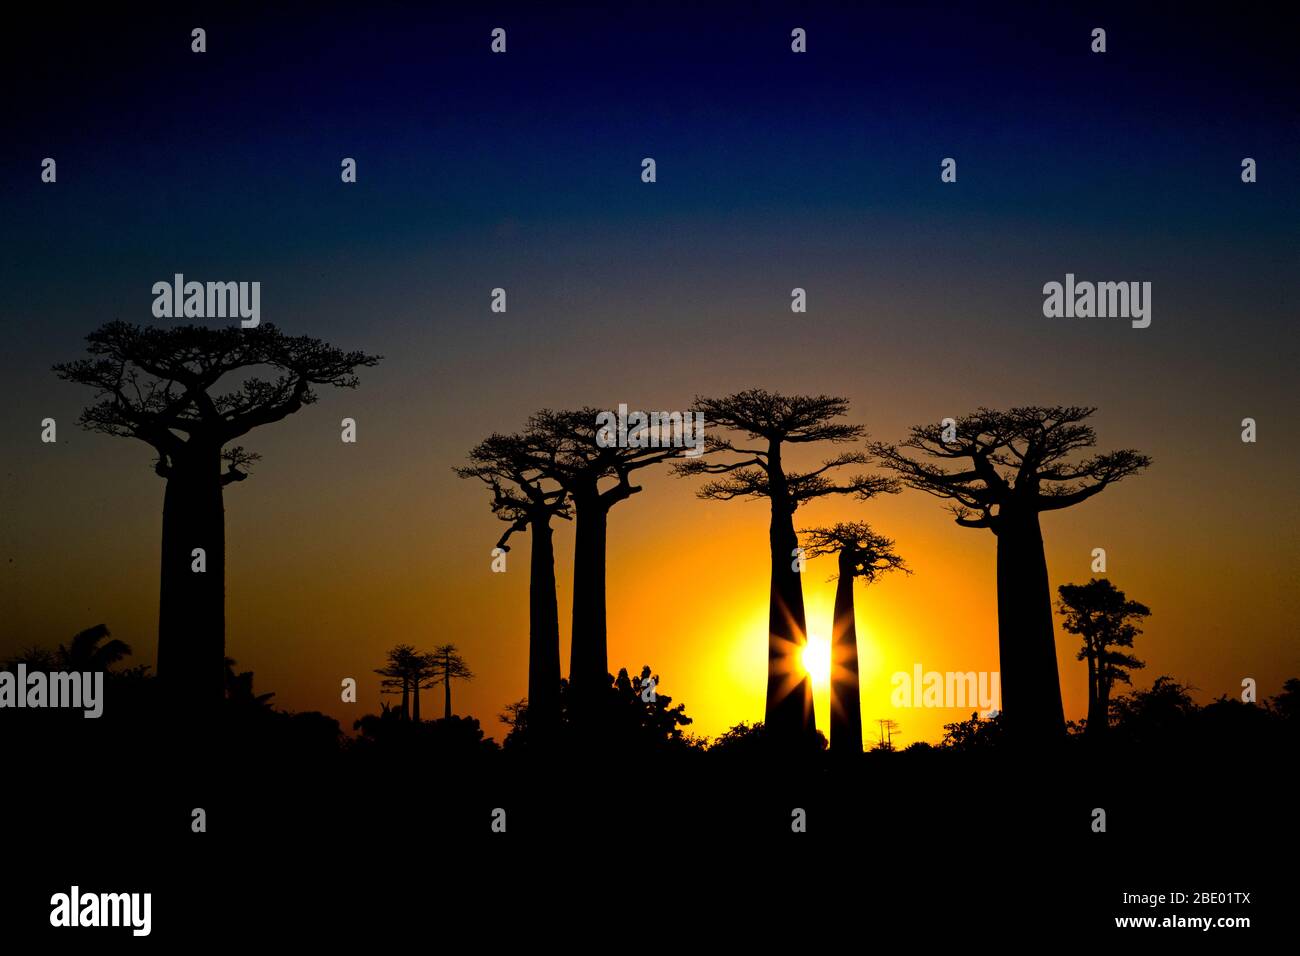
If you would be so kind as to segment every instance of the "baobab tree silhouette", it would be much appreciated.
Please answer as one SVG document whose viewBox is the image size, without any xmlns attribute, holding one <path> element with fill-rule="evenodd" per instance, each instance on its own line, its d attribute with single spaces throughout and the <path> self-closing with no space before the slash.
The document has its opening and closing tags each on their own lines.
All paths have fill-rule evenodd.
<svg viewBox="0 0 1300 956">
<path fill-rule="evenodd" d="M 278 421 L 317 401 L 312 385 L 357 386 L 356 368 L 374 365 L 380 358 L 357 351 L 345 352 L 311 337 L 286 335 L 268 323 L 249 329 L 188 326 L 149 329 L 114 320 L 86 336 L 91 357 L 53 366 L 59 378 L 95 388 L 97 402 L 83 410 L 79 423 L 90 431 L 142 440 L 157 452 L 156 473 L 166 480 L 163 515 L 157 674 L 170 695 L 181 698 L 189 710 L 215 708 L 224 694 L 224 487 L 247 477 L 245 468 L 259 457 L 229 444 L 257 427 Z M 209 394 L 227 376 L 265 366 L 280 373 L 273 382 L 252 374 L 227 393 Z M 193 551 L 204 549 L 206 570 L 192 571 Z"/>
<path fill-rule="evenodd" d="M 1115 648 L 1132 647 L 1134 639 L 1141 631 L 1138 622 L 1152 613 L 1147 606 L 1131 600 L 1108 580 L 1092 578 L 1087 584 L 1063 584 L 1058 589 L 1060 600 L 1057 611 L 1064 616 L 1063 626 L 1066 631 L 1081 636 L 1084 642 L 1075 659 L 1086 661 L 1088 670 L 1088 710 L 1086 734 L 1094 739 L 1104 736 L 1109 727 L 1109 703 L 1111 690 L 1116 682 L 1132 684 L 1128 670 L 1141 668 L 1146 665 L 1134 655 Z"/>
<path fill-rule="evenodd" d="M 438 647 L 427 657 L 432 665 L 434 684 L 442 683 L 445 690 L 445 704 L 444 719 L 452 718 L 451 690 L 451 681 L 457 679 L 468 681 L 474 679 L 474 675 L 453 644 L 445 644 Z"/>
<path fill-rule="evenodd" d="M 898 570 L 911 574 L 902 558 L 894 552 L 894 541 L 876 533 L 863 521 L 803 530 L 806 557 L 837 556 L 838 572 L 831 654 L 831 694 L 829 750 L 836 755 L 857 755 L 862 753 L 861 701 L 853 587 L 854 580 L 859 578 L 869 585 L 885 573 Z"/>
<path fill-rule="evenodd" d="M 834 468 L 871 463 L 871 456 L 862 451 L 847 452 L 824 461 L 820 467 L 808 472 L 788 472 L 782 456 L 786 445 L 825 442 L 840 444 L 862 440 L 867 436 L 862 426 L 834 422 L 849 411 L 847 399 L 827 396 L 788 396 L 755 388 L 721 398 L 697 398 L 693 406 L 711 424 L 743 433 L 755 447 L 744 447 L 710 433 L 705 442 L 709 451 L 741 454 L 740 461 L 720 462 L 697 459 L 675 464 L 677 475 L 724 475 L 703 485 L 698 497 L 722 501 L 751 496 L 769 499 L 771 512 L 769 534 L 771 573 L 769 616 L 769 661 L 765 716 L 766 731 L 775 741 L 811 740 L 816 734 L 811 685 L 798 655 L 806 643 L 806 619 L 797 560 L 798 543 L 792 515 L 803 503 L 829 495 L 853 494 L 863 499 L 899 490 L 892 478 L 857 475 L 838 485 L 825 475 Z"/>
<path fill-rule="evenodd" d="M 420 690 L 436 685 L 435 662 L 432 654 L 421 654 L 410 644 L 399 644 L 389 651 L 385 666 L 376 670 L 384 679 L 381 683 L 381 693 L 395 693 L 400 690 L 402 696 L 400 713 L 403 720 L 421 721 Z"/>
<path fill-rule="evenodd" d="M 997 577 L 1000 677 L 1008 738 L 1019 742 L 1063 739 L 1065 727 L 1054 641 L 1051 599 L 1039 514 L 1073 506 L 1150 465 L 1150 458 L 1133 450 L 1121 450 L 1069 463 L 1072 453 L 1095 445 L 1095 432 L 1085 421 L 1097 409 L 1077 406 L 1027 406 L 1001 411 L 983 409 L 945 424 L 914 426 L 907 440 L 897 445 L 877 443 L 871 449 L 910 487 L 956 502 L 950 506 L 958 526 L 990 529 L 997 538 Z M 968 460 L 970 464 L 951 472 L 941 462 Z M 904 450 L 920 452 L 921 460 L 910 457 Z"/>
<path fill-rule="evenodd" d="M 526 434 L 533 464 L 567 493 L 573 505 L 576 521 L 574 550 L 573 603 L 570 669 L 571 715 L 579 725 L 596 712 L 593 707 L 609 684 L 605 576 L 608 515 L 613 506 L 643 489 L 629 480 L 632 473 L 683 454 L 681 448 L 603 446 L 597 441 L 599 409 L 589 408 L 567 411 L 541 410 L 529 419 Z"/>
<path fill-rule="evenodd" d="M 454 469 L 460 477 L 482 480 L 492 492 L 492 512 L 510 525 L 497 542 L 497 547 L 508 553 L 510 536 L 528 529 L 531 543 L 529 587 L 529 665 L 528 692 L 530 725 L 537 739 L 546 738 L 559 723 L 560 659 L 558 609 L 555 577 L 552 517 L 571 518 L 567 493 L 561 488 L 546 486 L 546 473 L 555 474 L 555 463 L 561 444 L 547 442 L 547 435 L 535 434 L 530 436 L 494 434 L 474 447 L 469 454 L 471 466 Z"/>
</svg>

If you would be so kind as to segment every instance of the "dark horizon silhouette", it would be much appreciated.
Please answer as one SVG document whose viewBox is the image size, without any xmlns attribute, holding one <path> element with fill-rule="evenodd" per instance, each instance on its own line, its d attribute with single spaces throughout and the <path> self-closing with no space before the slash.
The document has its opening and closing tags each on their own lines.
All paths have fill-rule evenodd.
<svg viewBox="0 0 1300 956">
<path fill-rule="evenodd" d="M 542 737 L 558 722 L 559 633 L 550 522 L 554 517 L 575 518 L 572 649 L 569 682 L 574 723 L 595 730 L 599 699 L 608 681 L 605 594 L 607 517 L 614 505 L 643 490 L 630 482 L 633 472 L 672 460 L 677 476 L 715 476 L 697 492 L 702 499 L 760 498 L 769 501 L 770 597 L 765 726 L 769 735 L 805 747 L 816 738 L 811 679 L 800 656 L 808 642 L 802 575 L 804 555 L 793 525 L 796 509 L 819 498 L 850 495 L 860 502 L 907 487 L 956 502 L 950 509 L 958 526 L 991 529 L 997 538 L 998 631 L 1005 718 L 1012 740 L 1046 742 L 1066 733 L 1039 513 L 1071 507 L 1147 467 L 1151 459 L 1131 449 L 1071 461 L 1076 452 L 1096 444 L 1091 407 L 1018 407 L 1002 413 L 988 409 L 935 425 L 915 427 L 902 443 L 874 442 L 837 454 L 812 471 L 791 471 L 781 457 L 786 445 L 867 443 L 865 426 L 838 422 L 850 410 L 847 399 L 750 389 L 721 398 L 698 398 L 693 408 L 710 425 L 743 435 L 746 444 L 710 433 L 698 458 L 683 458 L 681 448 L 609 446 L 599 440 L 598 408 L 537 412 L 518 435 L 495 434 L 470 451 L 470 465 L 454 469 L 459 477 L 481 479 L 492 491 L 491 512 L 510 525 L 496 545 L 504 552 L 513 533 L 532 532 L 529 592 L 529 700 L 538 702 L 532 730 Z M 159 453 L 155 469 L 165 480 L 158 671 L 179 701 L 202 710 L 214 703 L 207 658 L 224 648 L 224 485 L 247 478 L 244 468 L 258 457 L 229 444 L 256 427 L 281 420 L 316 400 L 312 384 L 356 388 L 356 368 L 375 365 L 379 357 L 344 352 L 309 337 L 286 337 L 271 325 L 252 328 L 150 330 L 117 322 L 88 335 L 91 359 L 54 366 L 59 377 L 95 387 L 98 403 L 84 411 L 81 424 L 89 430 L 144 440 Z M 902 567 L 889 542 L 863 523 L 811 530 L 811 556 L 837 553 L 841 571 L 832 639 L 832 742 L 860 753 L 862 738 L 852 580 Z M 400 644 L 379 671 L 387 689 L 401 688 L 401 716 L 420 722 L 420 689 L 441 683 L 445 690 L 444 719 L 451 719 L 451 681 L 474 676 L 451 644 L 426 655 Z M 1089 654 L 1090 718 L 1102 714 L 1098 679 L 1113 682 L 1123 661 L 1103 647 Z M 260 366 L 283 370 L 276 382 L 248 377 L 237 391 L 215 396 L 208 393 L 226 374 Z M 877 458 L 894 477 L 856 473 L 839 485 L 826 475 L 847 467 L 869 465 Z M 956 472 L 909 457 L 906 448 L 939 462 L 970 459 L 969 469 Z M 193 548 L 206 550 L 206 571 L 192 568 Z M 1097 677 L 1098 655 L 1110 654 L 1112 666 Z M 835 680 L 837 658 L 849 677 Z"/>
</svg>

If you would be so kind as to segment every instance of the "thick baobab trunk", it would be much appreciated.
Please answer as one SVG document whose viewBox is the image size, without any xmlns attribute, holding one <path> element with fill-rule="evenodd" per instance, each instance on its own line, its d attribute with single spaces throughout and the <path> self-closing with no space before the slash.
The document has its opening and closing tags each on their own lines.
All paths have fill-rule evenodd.
<svg viewBox="0 0 1300 956">
<path fill-rule="evenodd" d="M 172 461 L 167 480 L 163 511 L 158 648 L 158 674 L 169 697 L 193 712 L 215 709 L 224 697 L 224 514 L 219 446 L 206 449 L 193 449 Z M 195 549 L 203 549 L 203 570 L 197 571 Z"/>
<path fill-rule="evenodd" d="M 420 688 L 419 679 L 411 681 L 412 689 L 412 718 L 414 722 L 420 722 L 421 718 L 420 703 Z"/>
<path fill-rule="evenodd" d="M 451 677 L 449 671 L 449 667 L 444 669 L 444 679 L 443 681 L 445 693 L 445 699 L 444 718 L 449 720 L 452 716 L 451 695 Z"/>
<path fill-rule="evenodd" d="M 531 543 L 529 604 L 530 608 L 529 675 L 528 684 L 528 721 L 531 729 L 544 737 L 558 724 L 560 671 L 558 610 L 554 566 L 553 534 L 546 515 L 530 520 Z"/>
<path fill-rule="evenodd" d="M 854 580 L 852 554 L 844 550 L 839 558 L 839 575 L 835 603 L 831 658 L 830 749 L 835 754 L 861 755 L 862 750 L 862 738 L 859 673 L 853 589 Z"/>
<path fill-rule="evenodd" d="M 576 696 L 583 702 L 596 698 L 608 682 L 608 666 L 606 644 L 605 564 L 606 550 L 607 511 L 597 499 L 583 497 L 575 497 L 576 522 L 573 594 L 573 618 L 570 669 L 570 682 Z"/>
<path fill-rule="evenodd" d="M 776 738 L 794 741 L 812 737 L 815 731 L 811 682 L 802 665 L 801 654 L 806 643 L 806 621 L 800 573 L 794 569 L 798 542 L 793 525 L 793 516 L 787 502 L 787 491 L 779 463 L 779 451 L 769 454 L 772 503 L 770 534 L 771 581 L 769 611 L 769 664 L 764 724 Z"/>
<path fill-rule="evenodd" d="M 1001 702 L 1010 736 L 1022 743 L 1053 741 L 1064 736 L 1064 718 L 1056 657 L 1048 575 L 1037 512 L 1019 515 L 1007 508 L 1002 513 L 997 536 L 997 581 Z"/>
</svg>

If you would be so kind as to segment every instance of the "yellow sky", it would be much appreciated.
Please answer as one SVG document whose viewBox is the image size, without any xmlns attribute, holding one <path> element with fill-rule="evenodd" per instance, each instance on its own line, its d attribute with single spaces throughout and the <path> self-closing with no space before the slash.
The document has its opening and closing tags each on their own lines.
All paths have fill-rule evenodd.
<svg viewBox="0 0 1300 956">
<path fill-rule="evenodd" d="M 456 643 L 479 677 L 455 688 L 455 710 L 479 717 L 488 733 L 501 736 L 496 714 L 527 692 L 527 546 L 520 538 L 504 575 L 491 573 L 489 552 L 500 531 L 480 485 L 455 479 L 447 453 L 428 449 L 384 470 L 362 455 L 340 455 L 332 430 L 301 428 L 258 444 L 268 455 L 252 479 L 227 491 L 228 650 L 284 708 L 325 710 L 347 725 L 378 706 L 376 668 L 390 645 Z M 1076 508 L 1043 517 L 1052 585 L 1088 579 L 1092 548 L 1106 547 L 1111 580 L 1155 611 L 1135 649 L 1149 664 L 1138 683 L 1167 672 L 1198 688 L 1201 700 L 1238 691 L 1242 677 L 1255 677 L 1265 697 L 1299 670 L 1290 624 L 1295 615 L 1294 532 L 1260 508 L 1206 505 L 1250 477 L 1227 470 L 1196 488 L 1178 481 L 1156 447 L 1156 467 Z M 641 473 L 645 490 L 611 512 L 607 582 L 611 668 L 650 665 L 661 675 L 661 691 L 686 704 L 696 732 L 714 736 L 739 721 L 762 718 L 766 663 L 767 511 L 765 502 L 707 502 L 693 497 L 698 483 L 657 470 Z M 68 448 L 53 450 L 17 491 L 34 505 L 15 515 L 12 611 L 3 649 L 32 642 L 53 644 L 101 620 L 136 648 L 138 660 L 153 661 L 162 483 L 147 470 L 147 454 L 130 442 L 75 434 Z M 898 744 L 941 738 L 943 724 L 970 715 L 956 709 L 896 709 L 890 705 L 891 675 L 898 671 L 996 671 L 995 538 L 988 532 L 956 528 L 937 500 L 913 491 L 866 503 L 828 498 L 798 513 L 796 527 L 861 518 L 892 537 L 914 572 L 855 587 L 861 663 L 864 731 L 870 743 L 880 718 L 899 722 Z M 803 581 L 812 636 L 829 637 L 834 594 L 833 560 L 810 561 Z M 1074 660 L 1074 640 L 1057 629 L 1066 716 L 1080 718 L 1085 710 L 1085 667 Z M 556 537 L 563 665 L 567 671 L 572 525 L 561 521 Z M 400 442 L 381 420 L 363 421 L 363 442 Z M 359 678 L 359 705 L 341 704 L 337 690 L 343 677 Z M 826 682 L 817 682 L 817 726 L 827 728 Z M 97 473 L 78 467 L 89 443 L 95 443 Z"/>
</svg>

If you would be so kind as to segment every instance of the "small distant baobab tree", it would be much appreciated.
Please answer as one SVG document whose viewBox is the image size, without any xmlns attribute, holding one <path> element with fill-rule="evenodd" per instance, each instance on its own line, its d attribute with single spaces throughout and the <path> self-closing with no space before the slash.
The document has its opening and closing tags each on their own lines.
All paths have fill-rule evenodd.
<svg viewBox="0 0 1300 956">
<path fill-rule="evenodd" d="M 682 455 L 682 448 L 604 446 L 598 441 L 597 408 L 585 408 L 573 411 L 541 411 L 530 417 L 526 435 L 533 449 L 533 463 L 568 494 L 575 514 L 573 597 L 570 668 L 570 687 L 576 706 L 569 713 L 580 724 L 593 712 L 589 705 L 599 699 L 609 685 L 605 581 L 608 514 L 613 507 L 643 489 L 630 481 L 633 472 Z"/>
<path fill-rule="evenodd" d="M 445 706 L 444 717 L 449 720 L 452 716 L 451 680 L 471 680 L 475 677 L 454 645 L 447 644 L 436 647 L 429 657 L 433 671 L 433 684 L 443 684 L 445 691 Z"/>
<path fill-rule="evenodd" d="M 897 570 L 910 573 L 903 560 L 894 550 L 894 541 L 876 533 L 863 521 L 803 530 L 806 557 L 837 556 L 838 574 L 831 653 L 831 698 L 829 748 L 833 754 L 859 755 L 862 751 L 861 700 L 853 586 L 855 579 L 860 579 L 869 585 L 885 573 Z"/>
<path fill-rule="evenodd" d="M 938 424 L 913 427 L 909 439 L 897 445 L 876 444 L 872 450 L 911 487 L 954 502 L 950 508 L 959 527 L 988 529 L 997 537 L 997 582 L 1000 676 L 1007 734 L 1016 741 L 1064 738 L 1065 727 L 1054 640 L 1050 589 L 1040 524 L 1040 514 L 1071 507 L 1149 466 L 1150 458 L 1131 449 L 1071 460 L 1073 453 L 1095 446 L 1095 432 L 1086 421 L 1097 409 L 1089 407 L 1031 407 L 997 411 L 981 408 L 976 413 Z M 961 462 L 952 470 L 944 462 Z"/>
<path fill-rule="evenodd" d="M 700 458 L 675 464 L 678 476 L 719 475 L 701 487 L 698 497 L 715 500 L 762 498 L 770 502 L 769 538 L 771 570 L 769 617 L 769 660 L 764 727 L 777 739 L 812 739 L 816 733 L 810 681 L 799 660 L 807 635 L 800 571 L 802 562 L 793 522 L 794 511 L 808 502 L 828 495 L 855 495 L 863 499 L 899 490 L 895 479 L 857 474 L 838 484 L 827 474 L 842 467 L 868 464 L 872 458 L 862 450 L 848 451 L 823 461 L 819 467 L 805 472 L 790 471 L 784 458 L 789 446 L 825 442 L 841 444 L 863 440 L 866 436 L 863 426 L 834 421 L 848 412 L 847 399 L 827 396 L 789 396 L 753 388 L 720 398 L 697 398 L 692 410 L 703 413 L 708 424 L 744 434 L 744 442 L 710 434 L 705 441 L 708 451 L 738 454 L 739 460 L 719 461 Z"/>
<path fill-rule="evenodd" d="M 900 725 L 894 719 L 878 719 L 877 722 L 879 726 L 880 734 L 878 745 L 872 749 L 884 751 L 894 751 L 894 746 L 892 743 L 892 733 L 900 731 Z"/>
<path fill-rule="evenodd" d="M 455 469 L 459 477 L 480 479 L 492 493 L 492 512 L 509 525 L 495 546 L 507 553 L 511 536 L 527 530 L 531 541 L 529 590 L 529 663 L 528 694 L 530 727 L 540 736 L 549 734 L 560 722 L 560 666 L 558 610 L 555 575 L 552 518 L 570 519 L 571 513 L 565 490 L 545 482 L 548 469 L 553 474 L 558 445 L 546 443 L 544 435 L 523 436 L 495 434 L 471 449 L 469 466 Z"/>
<path fill-rule="evenodd" d="M 1076 659 L 1086 661 L 1088 670 L 1088 713 L 1085 734 L 1094 738 L 1104 736 L 1109 727 L 1110 694 L 1115 683 L 1131 684 L 1129 670 L 1145 667 L 1144 662 L 1120 648 L 1131 648 L 1135 637 L 1142 632 L 1137 623 L 1152 613 L 1146 605 L 1130 600 L 1108 580 L 1092 578 L 1087 584 L 1065 584 L 1058 588 L 1060 599 L 1057 610 L 1064 617 L 1063 628 L 1083 638 L 1083 644 Z"/>
<path fill-rule="evenodd" d="M 314 338 L 286 335 L 268 323 L 250 329 L 186 326 L 163 328 L 141 327 L 116 320 L 87 335 L 89 357 L 53 367 L 59 378 L 93 388 L 97 402 L 84 410 L 79 421 L 88 430 L 145 441 L 157 454 L 155 472 L 166 481 L 163 516 L 157 675 L 171 693 L 183 697 L 190 708 L 214 706 L 224 695 L 225 578 L 224 487 L 247 478 L 246 468 L 259 457 L 232 443 L 255 428 L 282 420 L 318 399 L 312 386 L 356 387 L 356 369 L 376 364 L 378 357 L 359 352 L 345 352 Z M 248 376 L 219 394 L 215 388 L 241 373 Z M 254 374 L 263 367 L 279 373 L 273 381 Z M 203 565 L 197 565 L 196 549 L 203 549 Z"/>
<path fill-rule="evenodd" d="M 420 690 L 435 686 L 435 663 L 431 654 L 421 654 L 410 644 L 399 644 L 388 652 L 385 666 L 375 671 L 384 678 L 381 682 L 382 693 L 395 693 L 400 690 L 402 696 L 400 713 L 403 720 L 421 721 Z"/>
</svg>

